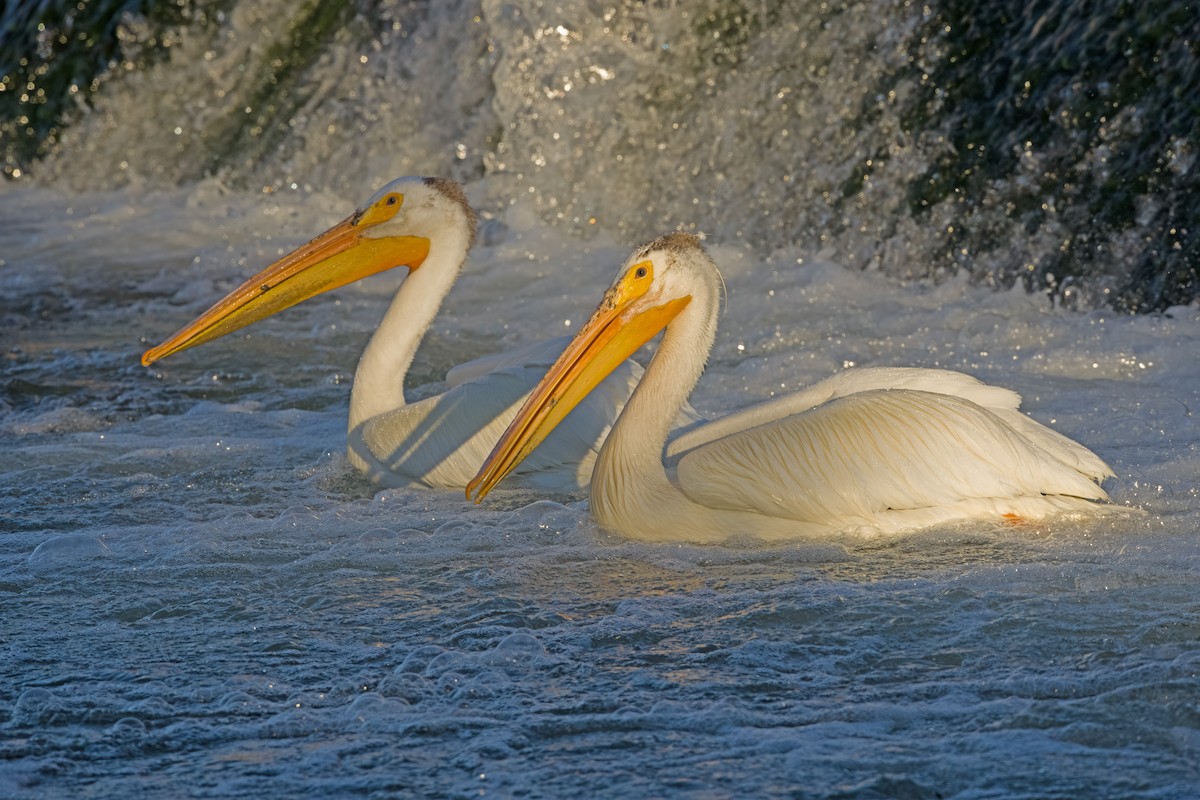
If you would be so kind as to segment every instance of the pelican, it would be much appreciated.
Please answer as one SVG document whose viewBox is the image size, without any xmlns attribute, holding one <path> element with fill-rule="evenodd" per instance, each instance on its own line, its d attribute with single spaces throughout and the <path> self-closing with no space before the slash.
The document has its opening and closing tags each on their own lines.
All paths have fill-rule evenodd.
<svg viewBox="0 0 1200 800">
<path fill-rule="evenodd" d="M 1096 454 L 1018 412 L 1019 395 L 956 372 L 914 368 L 857 369 L 838 374 L 806 390 L 762 403 L 690 430 L 664 448 L 671 418 L 696 387 L 715 337 L 720 285 L 718 270 L 693 236 L 675 232 L 641 247 L 626 261 L 597 309 L 535 389 L 466 490 L 478 502 L 536 446 L 613 366 L 665 328 L 659 347 L 600 450 L 590 484 L 590 511 L 600 526 L 637 539 L 714 542 L 739 534 L 777 540 L 855 530 L 889 533 L 964 520 L 1033 520 L 1056 514 L 1087 514 L 1115 508 L 1099 484 L 1114 473 Z"/>
<path fill-rule="evenodd" d="M 231 332 L 316 295 L 399 265 L 410 270 L 361 356 L 352 386 L 348 427 L 348 460 L 380 487 L 417 485 L 462 489 L 534 385 L 565 346 L 569 337 L 554 338 L 511 353 L 485 357 L 451 369 L 446 393 L 406 405 L 403 392 L 404 378 L 421 340 L 454 283 L 474 241 L 476 220 L 460 185 L 447 179 L 406 177 L 387 184 L 351 216 L 259 272 L 160 345 L 144 352 L 143 366 Z M 641 366 L 628 361 L 569 417 L 563 428 L 517 477 L 525 484 L 554 490 L 586 487 L 599 445 L 641 373 Z"/>
</svg>

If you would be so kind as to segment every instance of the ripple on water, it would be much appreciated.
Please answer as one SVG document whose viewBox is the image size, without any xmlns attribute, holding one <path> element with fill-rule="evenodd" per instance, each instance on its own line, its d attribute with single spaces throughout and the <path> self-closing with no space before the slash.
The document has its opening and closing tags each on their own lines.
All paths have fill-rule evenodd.
<svg viewBox="0 0 1200 800">
<path fill-rule="evenodd" d="M 84 533 L 73 533 L 53 537 L 38 545 L 27 559 L 28 566 L 36 572 L 45 572 L 82 566 L 98 558 L 104 558 L 110 555 L 109 547 L 97 537 Z"/>
</svg>

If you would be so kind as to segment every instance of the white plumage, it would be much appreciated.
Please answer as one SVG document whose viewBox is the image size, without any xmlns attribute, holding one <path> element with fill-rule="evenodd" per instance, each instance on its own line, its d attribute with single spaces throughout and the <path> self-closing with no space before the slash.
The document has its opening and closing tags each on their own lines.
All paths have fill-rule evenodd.
<svg viewBox="0 0 1200 800">
<path fill-rule="evenodd" d="M 441 488 L 462 488 L 469 481 L 541 377 L 561 352 L 570 337 L 557 337 L 505 356 L 494 369 L 478 372 L 471 361 L 447 372 L 448 391 L 410 404 L 401 402 L 397 407 L 372 415 L 352 417 L 348 434 L 349 459 L 377 485 L 391 487 L 415 484 Z M 517 476 L 520 484 L 550 490 L 578 489 L 588 486 L 597 453 L 613 421 L 644 371 L 635 362 L 625 361 L 566 422 Z"/>
<path fill-rule="evenodd" d="M 692 236 L 671 234 L 641 248 L 626 262 L 597 310 L 535 390 L 468 489 L 480 499 L 570 411 L 569 400 L 605 375 L 605 368 L 667 326 L 659 348 L 602 447 L 591 480 L 591 512 L 602 526 L 641 539 L 713 541 L 744 533 L 770 539 L 803 536 L 855 528 L 891 532 L 968 519 L 1027 520 L 1063 513 L 1092 514 L 1114 509 L 1098 483 L 1113 473 L 1093 452 L 1018 412 L 1019 395 L 952 371 L 908 368 L 859 369 L 836 375 L 809 388 L 695 427 L 667 443 L 668 423 L 696 385 L 715 337 L 720 280 L 715 266 Z"/>
<path fill-rule="evenodd" d="M 447 392 L 407 405 L 403 382 L 420 342 L 458 276 L 475 238 L 475 218 L 458 183 L 438 178 L 401 178 L 382 188 L 361 210 L 252 277 L 189 325 L 142 357 L 145 364 L 236 330 L 315 295 L 387 269 L 405 265 L 410 271 L 362 354 L 352 387 L 348 427 L 348 459 L 380 486 L 422 485 L 458 489 L 465 485 L 532 388 L 561 351 L 568 337 L 545 341 L 511 353 L 484 357 L 449 371 Z M 586 487 L 599 446 L 643 370 L 628 361 L 571 415 L 544 450 L 522 467 L 517 478 L 533 486 L 558 489 Z"/>
</svg>

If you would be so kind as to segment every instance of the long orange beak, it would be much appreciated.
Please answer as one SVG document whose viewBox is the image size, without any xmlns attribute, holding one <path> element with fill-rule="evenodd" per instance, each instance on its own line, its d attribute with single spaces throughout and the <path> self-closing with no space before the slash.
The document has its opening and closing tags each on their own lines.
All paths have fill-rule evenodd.
<svg viewBox="0 0 1200 800">
<path fill-rule="evenodd" d="M 508 427 L 479 471 L 466 487 L 466 497 L 478 503 L 506 476 L 537 447 L 586 395 L 621 363 L 661 330 L 687 305 L 691 298 L 687 296 L 641 311 L 636 310 L 636 297 L 622 300 L 618 290 L 610 290 L 604 301 L 551 367 Z"/>
<path fill-rule="evenodd" d="M 400 236 L 368 238 L 363 235 L 372 225 L 384 221 L 377 209 L 371 208 L 354 214 L 247 280 L 203 314 L 161 344 L 146 351 L 140 360 L 145 367 L 164 357 L 230 333 L 314 296 L 397 266 L 406 266 L 411 270 L 418 268 L 428 254 L 429 239 L 416 236 Z"/>
</svg>

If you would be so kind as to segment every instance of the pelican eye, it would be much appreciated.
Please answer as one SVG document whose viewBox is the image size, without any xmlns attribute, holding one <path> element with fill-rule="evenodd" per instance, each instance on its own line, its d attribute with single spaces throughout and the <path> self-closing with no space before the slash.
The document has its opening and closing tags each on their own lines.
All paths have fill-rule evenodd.
<svg viewBox="0 0 1200 800">
<path fill-rule="evenodd" d="M 403 193 L 396 192 L 387 195 L 377 200 L 367 208 L 359 212 L 354 224 L 369 227 L 391 220 L 399 213 L 404 201 Z"/>
<path fill-rule="evenodd" d="M 648 261 L 643 261 L 628 267 L 621 280 L 621 287 L 619 291 L 624 302 L 645 294 L 652 287 L 653 271 L 653 265 Z"/>
</svg>

